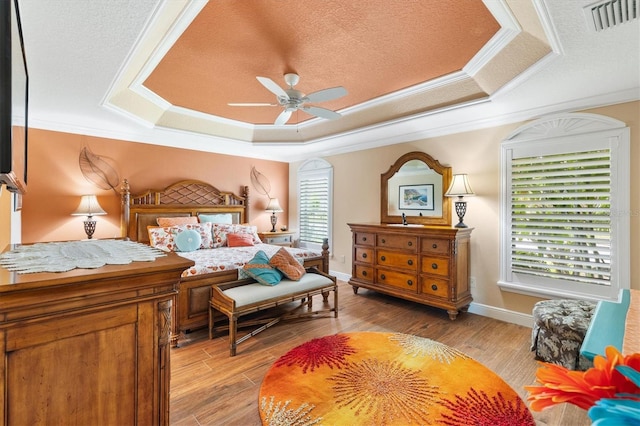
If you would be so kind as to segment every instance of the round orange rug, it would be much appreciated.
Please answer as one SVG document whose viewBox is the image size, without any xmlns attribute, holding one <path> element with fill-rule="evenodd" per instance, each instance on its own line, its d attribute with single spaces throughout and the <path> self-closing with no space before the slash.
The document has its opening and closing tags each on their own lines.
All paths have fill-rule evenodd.
<svg viewBox="0 0 640 426">
<path fill-rule="evenodd" d="M 315 339 L 294 348 L 277 360 L 267 373 L 260 388 L 259 412 L 263 425 L 462 425 L 536 425 L 525 404 L 513 389 L 491 370 L 459 351 L 433 340 L 411 335 L 395 333 L 360 332 L 333 335 Z"/>
</svg>

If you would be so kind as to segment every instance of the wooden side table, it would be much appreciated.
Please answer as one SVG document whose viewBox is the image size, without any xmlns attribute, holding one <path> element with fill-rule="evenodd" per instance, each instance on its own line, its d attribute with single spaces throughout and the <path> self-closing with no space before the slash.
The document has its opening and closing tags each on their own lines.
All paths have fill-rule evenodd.
<svg viewBox="0 0 640 426">
<path fill-rule="evenodd" d="M 258 232 L 259 237 L 263 243 L 282 246 L 289 247 L 293 247 L 294 243 L 294 239 L 295 231 L 286 230 L 288 231 L 278 231 L 272 232 L 268 231 L 262 232 Z"/>
</svg>

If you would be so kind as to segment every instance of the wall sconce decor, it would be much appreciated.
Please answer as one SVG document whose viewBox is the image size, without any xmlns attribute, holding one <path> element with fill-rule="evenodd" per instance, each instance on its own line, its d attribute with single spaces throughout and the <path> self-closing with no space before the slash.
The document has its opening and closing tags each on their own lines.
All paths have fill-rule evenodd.
<svg viewBox="0 0 640 426">
<path fill-rule="evenodd" d="M 459 219 L 459 223 L 454 226 L 458 228 L 467 228 L 467 225 L 462 222 L 466 212 L 466 201 L 462 201 L 464 196 L 474 196 L 475 194 L 471 188 L 468 179 L 467 174 L 454 174 L 450 186 L 445 194 L 448 197 L 458 197 L 458 199 L 455 203 L 455 209 Z"/>
<path fill-rule="evenodd" d="M 277 219 L 276 212 L 282 212 L 283 210 L 281 207 L 277 198 L 270 198 L 267 206 L 265 210 L 271 212 L 272 212 L 271 218 L 271 222 L 272 226 L 271 232 L 276 232 L 276 227 Z"/>
<path fill-rule="evenodd" d="M 77 209 L 70 215 L 75 216 L 87 216 L 87 220 L 84 221 L 84 229 L 88 239 L 92 239 L 92 235 L 94 234 L 96 227 L 96 222 L 92 216 L 103 215 L 107 214 L 99 204 L 95 195 L 83 195 Z"/>
</svg>

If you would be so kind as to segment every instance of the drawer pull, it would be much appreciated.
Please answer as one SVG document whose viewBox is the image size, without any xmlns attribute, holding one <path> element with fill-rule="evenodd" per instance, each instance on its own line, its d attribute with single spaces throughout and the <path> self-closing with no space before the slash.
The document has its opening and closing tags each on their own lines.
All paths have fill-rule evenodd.
<svg viewBox="0 0 640 426">
<path fill-rule="evenodd" d="M 410 247 L 412 246 L 412 242 L 410 240 L 408 243 L 409 248 Z"/>
<path fill-rule="evenodd" d="M 386 243 L 386 241 L 383 237 L 383 239 L 381 239 L 381 243 L 384 244 Z"/>
<path fill-rule="evenodd" d="M 365 242 L 367 241 L 367 237 L 362 237 L 362 241 Z"/>
<path fill-rule="evenodd" d="M 382 257 L 381 255 L 381 261 L 385 261 L 386 259 L 387 258 L 383 255 Z"/>
<path fill-rule="evenodd" d="M 431 288 L 433 291 L 437 291 L 438 290 L 438 286 L 436 284 L 432 284 Z"/>
<path fill-rule="evenodd" d="M 413 264 L 413 260 L 409 259 L 407 263 L 408 263 L 408 265 L 412 266 Z"/>
<path fill-rule="evenodd" d="M 362 271 L 362 275 L 366 277 L 367 275 L 367 271 Z"/>
<path fill-rule="evenodd" d="M 380 278 L 383 280 L 387 279 L 386 278 L 385 274 L 381 274 Z"/>
<path fill-rule="evenodd" d="M 366 259 L 367 258 L 367 254 L 365 253 L 363 253 L 362 256 L 363 259 Z"/>
<path fill-rule="evenodd" d="M 436 263 L 432 263 L 432 269 L 438 269 L 438 265 Z"/>
<path fill-rule="evenodd" d="M 410 287 L 411 286 L 413 285 L 413 281 L 412 280 L 408 280 L 407 283 Z"/>
<path fill-rule="evenodd" d="M 436 249 L 438 247 L 436 243 L 433 243 L 432 246 L 433 249 Z"/>
</svg>

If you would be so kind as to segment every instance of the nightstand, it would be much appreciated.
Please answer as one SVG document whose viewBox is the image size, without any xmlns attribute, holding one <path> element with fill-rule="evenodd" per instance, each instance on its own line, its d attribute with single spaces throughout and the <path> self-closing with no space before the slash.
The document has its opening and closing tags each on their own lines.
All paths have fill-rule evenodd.
<svg viewBox="0 0 640 426">
<path fill-rule="evenodd" d="M 295 231 L 286 230 L 288 231 L 278 231 L 272 232 L 268 231 L 262 232 L 258 232 L 259 237 L 263 243 L 289 247 L 293 247 Z"/>
</svg>

